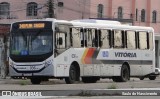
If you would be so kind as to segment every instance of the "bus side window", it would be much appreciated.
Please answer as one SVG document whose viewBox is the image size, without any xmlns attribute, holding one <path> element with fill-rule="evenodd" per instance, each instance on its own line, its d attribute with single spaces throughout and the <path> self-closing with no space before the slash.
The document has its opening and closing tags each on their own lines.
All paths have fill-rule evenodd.
<svg viewBox="0 0 160 99">
<path fill-rule="evenodd" d="M 66 33 L 62 33 L 58 32 L 56 34 L 56 48 L 60 49 L 63 48 L 61 49 L 66 48 Z"/>
<path fill-rule="evenodd" d="M 114 30 L 114 40 L 115 44 L 114 42 L 114 48 L 122 48 L 123 47 L 122 40 L 122 31 L 118 30 Z"/>
<path fill-rule="evenodd" d="M 127 34 L 126 31 L 123 30 L 121 31 L 122 35 L 121 33 L 122 39 L 121 37 L 122 41 L 122 48 L 127 48 L 127 40 L 126 42 L 127 38 Z"/>
<path fill-rule="evenodd" d="M 73 37 L 72 32 L 72 28 L 69 28 L 70 38 L 70 45 L 73 46 Z"/>
<path fill-rule="evenodd" d="M 92 47 L 92 29 L 87 29 L 87 45 L 88 47 Z"/>
<path fill-rule="evenodd" d="M 72 34 L 71 32 L 72 36 L 71 38 L 73 47 L 75 47 L 80 48 L 81 46 L 81 34 L 80 30 L 82 29 L 78 28 L 74 28 L 76 27 L 70 29 L 72 29 Z"/>
<path fill-rule="evenodd" d="M 148 32 L 146 33 L 147 39 L 147 49 L 151 49 L 148 47 L 150 47 L 149 42 L 149 33 Z"/>
<path fill-rule="evenodd" d="M 127 33 L 126 32 L 127 36 L 127 49 L 136 49 L 136 47 L 135 43 L 136 45 L 135 40 L 135 31 L 126 31 Z"/>
<path fill-rule="evenodd" d="M 102 43 L 101 38 L 101 30 L 97 29 L 95 31 L 95 38 L 94 43 L 95 41 L 95 47 L 101 47 Z"/>
<path fill-rule="evenodd" d="M 138 49 L 140 48 L 139 44 L 140 46 L 139 41 L 140 38 L 139 37 L 139 32 L 135 32 L 135 39 L 136 43 L 135 41 L 136 47 Z"/>
<path fill-rule="evenodd" d="M 87 35 L 86 31 L 87 33 L 87 29 L 82 28 L 80 29 L 81 37 L 81 47 L 87 47 Z"/>
<path fill-rule="evenodd" d="M 153 50 L 153 32 L 150 32 L 148 33 L 149 37 L 149 49 Z"/>
<path fill-rule="evenodd" d="M 140 49 L 147 49 L 147 32 L 139 32 L 139 39 Z"/>
<path fill-rule="evenodd" d="M 95 35 L 96 29 L 91 29 L 92 35 L 92 47 L 95 47 Z"/>
<path fill-rule="evenodd" d="M 102 46 L 100 47 L 105 48 L 109 48 L 109 34 L 108 30 L 101 30 L 102 34 L 101 32 L 101 40 L 102 44 L 101 42 Z"/>
<path fill-rule="evenodd" d="M 112 48 L 114 47 L 114 30 L 108 30 L 109 36 L 108 34 L 109 43 L 109 47 Z"/>
</svg>

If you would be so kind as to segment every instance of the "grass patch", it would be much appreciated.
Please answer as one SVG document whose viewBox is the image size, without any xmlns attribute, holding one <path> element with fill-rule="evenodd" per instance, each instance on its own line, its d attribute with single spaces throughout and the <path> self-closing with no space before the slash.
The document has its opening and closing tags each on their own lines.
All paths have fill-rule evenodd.
<svg viewBox="0 0 160 99">
<path fill-rule="evenodd" d="M 28 85 L 30 83 L 26 80 L 22 80 L 18 82 L 20 83 L 18 84 L 23 85 Z"/>
<path fill-rule="evenodd" d="M 113 83 L 113 84 L 110 85 L 106 88 L 109 89 L 117 89 L 117 85 Z"/>
</svg>

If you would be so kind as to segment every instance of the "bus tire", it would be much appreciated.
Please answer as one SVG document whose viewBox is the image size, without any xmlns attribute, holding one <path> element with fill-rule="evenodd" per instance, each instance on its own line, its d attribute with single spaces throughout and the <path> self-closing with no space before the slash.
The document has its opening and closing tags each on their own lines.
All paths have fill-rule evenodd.
<svg viewBox="0 0 160 99">
<path fill-rule="evenodd" d="M 82 82 L 87 83 L 95 83 L 99 80 L 101 79 L 98 77 L 82 77 Z"/>
<path fill-rule="evenodd" d="M 40 84 L 41 83 L 41 79 L 37 77 L 34 77 L 30 79 L 32 84 Z"/>
<path fill-rule="evenodd" d="M 70 68 L 69 73 L 69 77 L 66 77 L 65 80 L 66 84 L 72 84 L 76 82 L 79 78 L 79 75 L 77 70 L 75 66 L 73 65 L 71 65 Z"/>
<path fill-rule="evenodd" d="M 127 82 L 130 78 L 130 72 L 128 66 L 125 64 L 123 64 L 121 68 L 121 76 L 119 78 L 119 82 Z"/>
<path fill-rule="evenodd" d="M 149 76 L 150 81 L 151 80 L 155 80 L 156 78 L 156 76 Z"/>
</svg>

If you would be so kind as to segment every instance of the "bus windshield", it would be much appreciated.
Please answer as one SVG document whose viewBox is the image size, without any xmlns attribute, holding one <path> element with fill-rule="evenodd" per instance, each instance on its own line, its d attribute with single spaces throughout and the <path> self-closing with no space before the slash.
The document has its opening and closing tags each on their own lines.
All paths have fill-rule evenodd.
<svg viewBox="0 0 160 99">
<path fill-rule="evenodd" d="M 10 53 L 13 55 L 39 55 L 46 54 L 52 51 L 53 47 L 52 48 L 53 43 L 52 36 L 52 32 L 50 31 L 46 31 L 38 30 L 36 31 L 19 31 L 12 33 L 11 34 L 11 49 Z"/>
</svg>

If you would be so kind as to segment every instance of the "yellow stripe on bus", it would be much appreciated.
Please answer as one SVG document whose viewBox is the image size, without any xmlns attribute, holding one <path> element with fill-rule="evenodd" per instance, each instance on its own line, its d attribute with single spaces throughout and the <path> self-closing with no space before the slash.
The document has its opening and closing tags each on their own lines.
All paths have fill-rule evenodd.
<svg viewBox="0 0 160 99">
<path fill-rule="evenodd" d="M 81 60 L 82 64 L 85 64 L 85 61 L 84 60 L 88 52 L 89 48 L 86 48 L 84 52 Z"/>
</svg>

